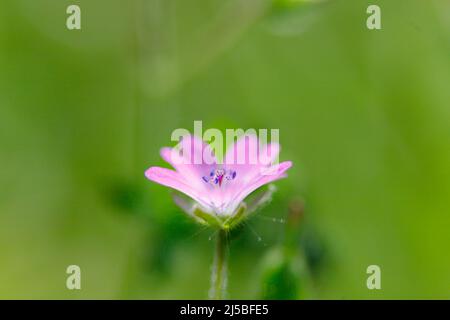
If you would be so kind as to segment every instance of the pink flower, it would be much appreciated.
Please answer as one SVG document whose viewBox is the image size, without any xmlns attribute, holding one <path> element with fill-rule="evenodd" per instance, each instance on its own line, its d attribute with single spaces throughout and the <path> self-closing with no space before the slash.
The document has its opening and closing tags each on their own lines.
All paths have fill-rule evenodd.
<svg viewBox="0 0 450 320">
<path fill-rule="evenodd" d="M 287 176 L 286 172 L 292 165 L 291 161 L 273 164 L 278 157 L 280 146 L 276 143 L 271 143 L 258 148 L 259 141 L 257 137 L 252 135 L 244 135 L 234 144 L 228 150 L 223 159 L 223 164 L 216 159 L 209 146 L 200 139 L 194 136 L 185 136 L 181 143 L 181 150 L 166 147 L 161 149 L 161 155 L 164 160 L 173 166 L 174 170 L 158 167 L 151 167 L 145 172 L 145 176 L 150 180 L 183 193 L 196 202 L 190 203 L 181 197 L 176 196 L 174 201 L 189 214 L 199 221 L 217 225 L 224 228 L 230 227 L 234 217 L 236 222 L 250 213 L 263 202 L 269 199 L 273 188 L 248 204 L 244 201 L 252 192 L 267 184 Z"/>
</svg>

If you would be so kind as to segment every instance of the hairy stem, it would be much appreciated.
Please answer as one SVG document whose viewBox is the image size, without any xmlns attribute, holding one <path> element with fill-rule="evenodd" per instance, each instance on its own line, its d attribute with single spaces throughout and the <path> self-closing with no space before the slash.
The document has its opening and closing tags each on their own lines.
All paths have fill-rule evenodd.
<svg viewBox="0 0 450 320">
<path fill-rule="evenodd" d="M 221 229 L 218 233 L 216 241 L 215 255 L 212 270 L 211 280 L 210 299 L 219 300 L 224 299 L 226 289 L 227 277 L 227 263 L 226 240 L 226 231 Z"/>
</svg>

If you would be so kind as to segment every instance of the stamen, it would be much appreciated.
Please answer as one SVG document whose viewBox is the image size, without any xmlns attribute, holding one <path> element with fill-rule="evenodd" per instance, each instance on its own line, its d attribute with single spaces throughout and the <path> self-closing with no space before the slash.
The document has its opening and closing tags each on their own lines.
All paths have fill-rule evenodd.
<svg viewBox="0 0 450 320">
<path fill-rule="evenodd" d="M 228 180 L 233 180 L 236 176 L 236 171 L 231 170 L 227 172 L 226 179 Z"/>
<path fill-rule="evenodd" d="M 212 170 L 209 175 L 209 177 L 205 176 L 202 177 L 203 180 L 208 183 L 215 185 L 219 185 L 219 187 L 221 187 L 224 180 L 231 180 L 235 179 L 236 175 L 236 171 L 232 170 L 226 170 L 221 168 L 217 168 L 219 169 Z"/>
</svg>

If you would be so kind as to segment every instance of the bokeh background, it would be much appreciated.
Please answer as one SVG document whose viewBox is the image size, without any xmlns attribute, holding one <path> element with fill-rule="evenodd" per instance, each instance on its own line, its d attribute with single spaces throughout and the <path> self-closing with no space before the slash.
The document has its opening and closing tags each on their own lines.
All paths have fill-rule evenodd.
<svg viewBox="0 0 450 320">
<path fill-rule="evenodd" d="M 158 154 L 161 146 L 169 145 L 173 128 L 193 129 L 193 120 L 202 120 L 205 128 L 280 128 L 281 159 L 294 161 L 289 178 L 277 183 L 278 190 L 272 202 L 233 236 L 230 243 L 229 298 L 320 299 L 450 298 L 450 2 L 443 0 L 352 1 L 250 0 L 88 0 L 1 0 L 0 11 L 0 298 L 117 299 L 156 299 L 207 298 L 214 243 L 213 232 L 194 225 L 172 202 L 168 189 L 145 180 L 143 172 L 152 165 L 164 165 Z M 66 30 L 66 7 L 72 3 L 81 6 L 82 31 Z M 382 30 L 372 32 L 366 28 L 367 5 L 378 4 L 382 11 Z M 66 290 L 66 267 L 72 263 L 81 266 L 82 290 Z M 368 290 L 366 268 L 373 263 L 382 267 L 382 290 Z M 272 218 L 285 219 L 285 223 L 274 222 Z"/>
</svg>

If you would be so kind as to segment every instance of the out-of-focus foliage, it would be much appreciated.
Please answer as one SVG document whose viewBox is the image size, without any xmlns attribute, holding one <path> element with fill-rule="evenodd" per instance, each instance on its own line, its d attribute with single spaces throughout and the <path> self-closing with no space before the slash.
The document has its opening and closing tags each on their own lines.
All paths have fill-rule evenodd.
<svg viewBox="0 0 450 320">
<path fill-rule="evenodd" d="M 382 10 L 382 31 L 366 30 L 366 8 L 373 1 L 215 0 L 138 0 L 57 1 L 2 0 L 0 16 L 0 298 L 207 298 L 214 232 L 197 226 L 172 203 L 169 190 L 145 180 L 143 171 L 152 165 L 164 165 L 158 154 L 161 146 L 170 144 L 171 130 L 181 127 L 193 129 L 193 120 L 203 120 L 204 128 L 279 128 L 282 147 L 281 159 L 295 162 L 288 179 L 276 182 L 279 190 L 271 203 L 230 236 L 229 297 L 240 298 L 449 298 L 450 192 L 450 29 L 447 2 L 414 0 L 376 1 Z M 68 31 L 65 26 L 67 5 L 77 3 L 82 9 L 82 31 Z M 366 288 L 366 268 L 375 263 L 382 269 L 382 291 L 371 291 Z M 78 264 L 82 271 L 82 291 L 65 289 L 67 265 Z"/>
</svg>

